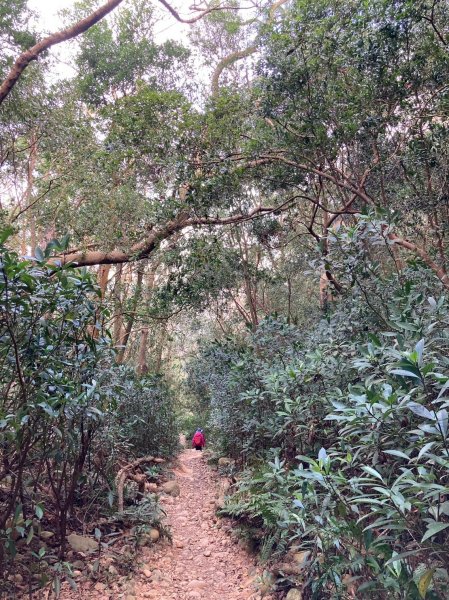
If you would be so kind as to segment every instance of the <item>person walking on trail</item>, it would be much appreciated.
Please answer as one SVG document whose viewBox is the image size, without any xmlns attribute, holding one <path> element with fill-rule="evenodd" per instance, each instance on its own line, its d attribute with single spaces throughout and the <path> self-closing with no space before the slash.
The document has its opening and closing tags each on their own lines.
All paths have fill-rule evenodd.
<svg viewBox="0 0 449 600">
<path fill-rule="evenodd" d="M 192 439 L 192 447 L 196 450 L 202 451 L 204 447 L 206 442 L 204 434 L 202 429 L 197 429 Z"/>
</svg>

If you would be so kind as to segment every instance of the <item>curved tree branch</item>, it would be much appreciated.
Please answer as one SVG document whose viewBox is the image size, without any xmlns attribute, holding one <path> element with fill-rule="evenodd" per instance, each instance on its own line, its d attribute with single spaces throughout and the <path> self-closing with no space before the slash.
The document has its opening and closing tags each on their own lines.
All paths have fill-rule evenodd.
<svg viewBox="0 0 449 600">
<path fill-rule="evenodd" d="M 257 46 L 255 45 L 246 49 L 237 51 L 234 52 L 222 59 L 215 68 L 212 78 L 212 93 L 214 96 L 218 94 L 219 90 L 219 80 L 221 75 L 223 71 L 239 60 L 240 60 L 249 56 L 257 51 Z"/>
<path fill-rule="evenodd" d="M 9 73 L 0 86 L 0 106 L 7 97 L 21 76 L 23 72 L 30 63 L 35 60 L 46 50 L 55 45 L 76 37 L 89 29 L 117 7 L 124 0 L 108 0 L 107 2 L 89 15 L 75 24 L 58 32 L 51 34 L 18 56 L 13 65 Z M 206 9 L 194 17 L 187 19 L 182 18 L 176 10 L 165 0 L 158 0 L 170 13 L 177 20 L 182 23 L 191 24 L 201 19 L 208 14 L 220 10 L 241 10 L 237 7 L 227 6 L 217 6 Z"/>
<path fill-rule="evenodd" d="M 0 104 L 4 101 L 9 94 L 27 66 L 46 50 L 55 45 L 73 38 L 85 32 L 118 6 L 124 0 L 108 0 L 106 3 L 86 17 L 82 19 L 72 26 L 48 36 L 20 55 L 16 60 L 8 75 L 0 86 Z"/>
<path fill-rule="evenodd" d="M 144 259 L 157 249 L 162 241 L 168 239 L 176 233 L 189 227 L 208 225 L 219 226 L 241 223 L 274 212 L 287 210 L 291 206 L 292 198 L 280 205 L 274 207 L 258 206 L 246 214 L 241 213 L 224 218 L 214 217 L 192 217 L 186 213 L 182 213 L 161 227 L 150 231 L 145 239 L 132 246 L 128 251 L 114 250 L 109 252 L 97 251 L 70 251 L 62 255 L 54 257 L 51 262 L 62 265 L 69 264 L 76 266 L 89 266 L 105 264 L 122 264 Z"/>
<path fill-rule="evenodd" d="M 241 7 L 233 6 L 216 6 L 204 9 L 199 14 L 194 17 L 188 18 L 186 19 L 180 16 L 180 14 L 165 0 L 158 0 L 170 13 L 176 20 L 182 23 L 187 24 L 192 24 L 203 18 L 205 16 L 213 12 L 224 10 L 234 10 L 236 11 L 241 10 Z"/>
<path fill-rule="evenodd" d="M 384 237 L 387 237 L 390 241 L 398 246 L 410 251 L 419 256 L 424 263 L 433 271 L 446 289 L 449 289 L 449 276 L 443 266 L 438 265 L 431 257 L 425 249 L 410 241 L 399 236 L 391 231 L 387 233 L 387 229 L 385 225 L 383 233 Z"/>
<path fill-rule="evenodd" d="M 211 89 L 212 87 L 212 95 L 215 96 L 219 93 L 219 80 L 223 71 L 228 68 L 236 62 L 251 55 L 257 51 L 258 46 L 255 44 L 245 49 L 236 51 L 225 57 L 219 62 L 215 68 L 212 78 Z M 269 8 L 269 17 L 268 22 L 270 23 L 273 19 L 278 8 L 287 2 L 287 0 L 278 0 Z M 165 0 L 158 0 L 165 5 Z"/>
</svg>

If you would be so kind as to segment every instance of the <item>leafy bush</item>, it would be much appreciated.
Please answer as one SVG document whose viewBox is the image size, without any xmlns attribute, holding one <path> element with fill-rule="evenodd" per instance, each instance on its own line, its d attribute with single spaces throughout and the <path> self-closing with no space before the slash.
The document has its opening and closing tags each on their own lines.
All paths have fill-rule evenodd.
<svg viewBox="0 0 449 600">
<path fill-rule="evenodd" d="M 353 588 L 359 597 L 443 599 L 449 576 L 449 497 L 448 472 L 449 307 L 446 298 L 430 296 L 431 280 L 418 264 L 408 271 L 412 278 L 401 285 L 396 275 L 382 283 L 390 288 L 388 304 L 380 303 L 384 317 L 379 319 L 376 311 L 366 312 L 358 323 L 344 321 L 345 302 L 335 308 L 333 316 L 303 335 L 281 320 L 267 319 L 250 339 L 211 344 L 203 348 L 191 367 L 190 377 L 197 377 L 199 392 L 209 399 L 213 421 L 222 433 L 223 447 L 247 465 L 224 511 L 248 524 L 260 539 L 264 557 L 280 558 L 290 546 L 310 553 L 300 575 L 306 598 L 345 598 Z M 382 295 L 373 298 L 374 305 Z"/>
<path fill-rule="evenodd" d="M 81 520 L 87 522 L 93 511 L 109 510 L 113 503 L 115 478 L 119 464 L 130 455 L 157 454 L 168 456 L 176 450 L 178 441 L 172 396 L 168 387 L 160 376 L 150 376 L 140 379 L 128 367 L 116 367 L 108 333 L 102 331 L 101 322 L 107 314 L 99 299 L 99 292 L 88 270 L 58 265 L 51 255 L 65 251 L 66 243 L 54 240 L 44 251 L 37 249 L 35 259 L 24 260 L 4 246 L 11 231 L 5 231 L 0 238 L 0 379 L 3 385 L 0 400 L 0 570 L 4 575 L 18 552 L 29 551 L 31 573 L 42 573 L 40 584 L 45 585 L 51 570 L 60 578 L 68 527 L 75 529 Z M 46 545 L 41 535 L 43 529 L 52 535 Z"/>
<path fill-rule="evenodd" d="M 145 377 L 138 377 L 132 369 L 126 366 L 115 366 L 103 373 L 104 384 L 107 388 L 107 393 L 114 402 L 116 410 L 109 419 L 109 438 L 116 441 L 120 439 L 127 445 L 129 454 L 140 456 L 150 454 L 167 457 L 173 455 L 179 448 L 179 436 L 175 414 L 174 397 L 168 385 L 162 375 L 149 375 Z"/>
<path fill-rule="evenodd" d="M 43 253 L 38 248 L 35 261 L 23 260 L 3 246 L 11 231 L 5 231 L 1 237 L 0 294 L 0 379 L 2 383 L 0 402 L 0 440 L 2 468 L 0 472 L 0 524 L 1 548 L 6 554 L 0 555 L 0 563 L 15 555 L 17 538 L 24 537 L 30 545 L 47 509 L 56 516 L 59 540 L 64 546 L 68 514 L 74 503 L 88 453 L 100 426 L 103 412 L 107 407 L 96 380 L 97 365 L 103 360 L 108 360 L 108 340 L 100 334 L 98 322 L 101 313 L 96 302 L 97 292 L 91 277 L 86 270 L 75 270 L 48 263 L 48 258 L 54 250 L 63 251 L 65 246 L 54 240 Z"/>
</svg>

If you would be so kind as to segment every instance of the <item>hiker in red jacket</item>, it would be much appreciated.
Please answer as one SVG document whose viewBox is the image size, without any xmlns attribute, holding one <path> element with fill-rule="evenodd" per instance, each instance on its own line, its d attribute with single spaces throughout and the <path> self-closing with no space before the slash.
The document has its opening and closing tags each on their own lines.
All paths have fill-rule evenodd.
<svg viewBox="0 0 449 600">
<path fill-rule="evenodd" d="M 192 439 L 192 446 L 194 449 L 202 451 L 204 447 L 206 442 L 204 434 L 202 429 L 197 429 Z"/>
</svg>

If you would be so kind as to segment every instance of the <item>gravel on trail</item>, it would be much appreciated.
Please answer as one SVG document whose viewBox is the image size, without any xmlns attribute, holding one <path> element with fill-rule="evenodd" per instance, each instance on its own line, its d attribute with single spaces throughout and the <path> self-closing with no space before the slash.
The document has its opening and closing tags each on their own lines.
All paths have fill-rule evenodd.
<svg viewBox="0 0 449 600">
<path fill-rule="evenodd" d="M 161 504 L 167 515 L 166 523 L 171 527 L 172 544 L 163 540 L 142 549 L 138 552 L 132 575 L 113 580 L 108 584 L 86 581 L 80 584 L 77 592 L 65 588 L 61 600 L 77 599 L 102 600 L 140 600 L 144 598 L 163 600 L 260 600 L 262 596 L 260 587 L 262 571 L 257 566 L 255 557 L 250 555 L 235 538 L 229 535 L 231 528 L 216 517 L 217 480 L 205 461 L 202 452 L 188 449 L 183 451 L 173 472 L 179 485 L 179 496 L 175 497 L 168 495 L 161 496 Z M 264 595 L 264 600 L 269 600 L 270 596 Z"/>
</svg>

